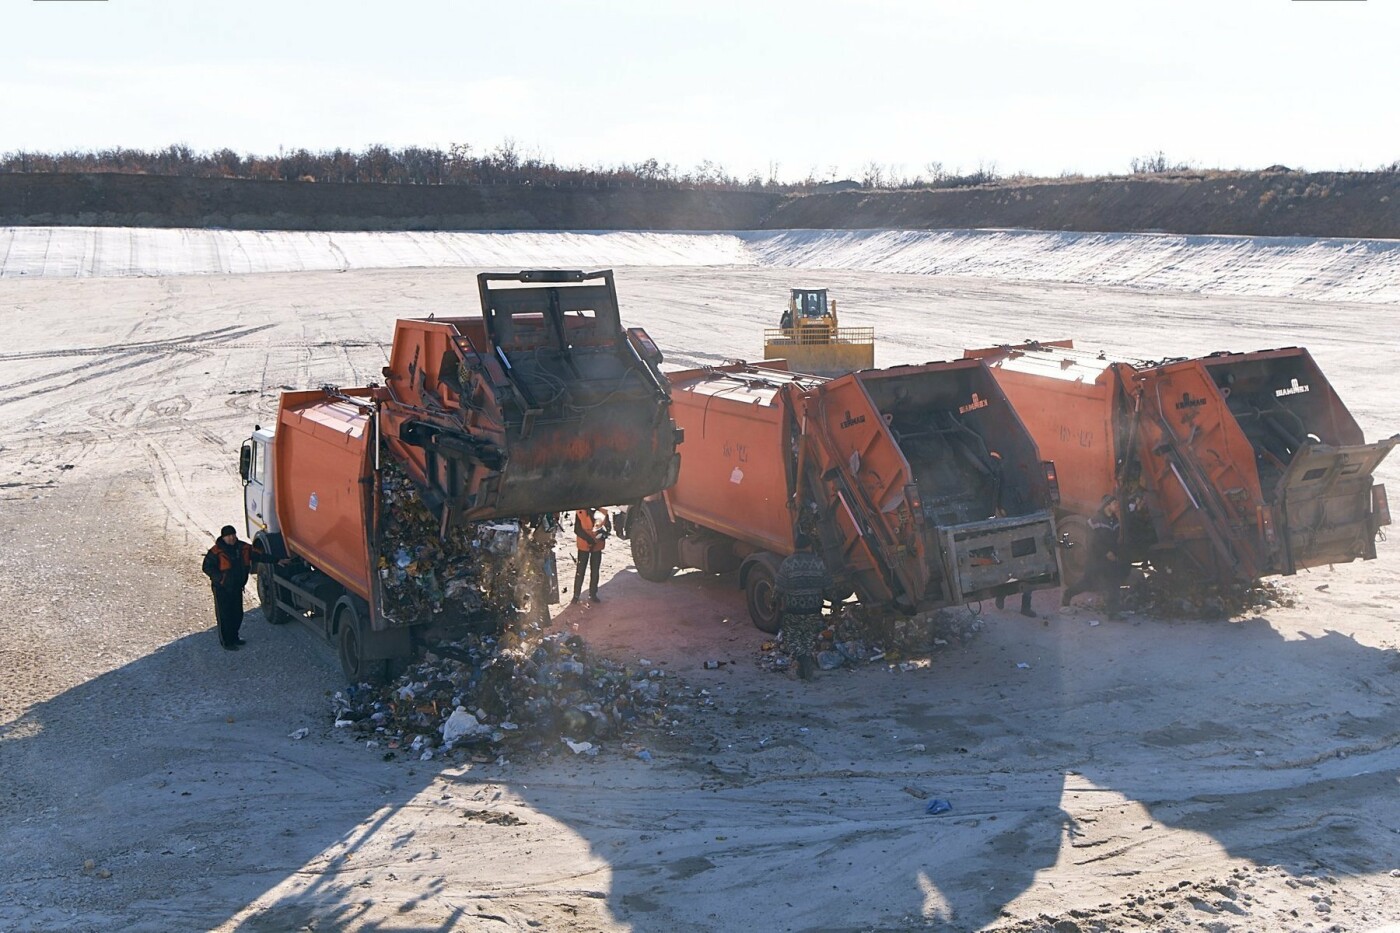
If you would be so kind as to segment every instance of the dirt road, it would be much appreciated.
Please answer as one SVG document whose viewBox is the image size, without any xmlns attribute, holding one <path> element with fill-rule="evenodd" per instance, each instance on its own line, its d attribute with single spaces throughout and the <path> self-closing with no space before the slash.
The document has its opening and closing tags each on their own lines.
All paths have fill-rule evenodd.
<svg viewBox="0 0 1400 933">
<path fill-rule="evenodd" d="M 556 617 L 617 659 L 649 661 L 688 686 L 666 729 L 610 744 L 595 760 L 559 753 L 486 764 L 387 761 L 331 727 L 326 696 L 342 685 L 331 652 L 298 626 L 270 627 L 250 611 L 242 653 L 219 651 L 198 559 L 222 523 L 242 524 L 236 449 L 255 421 L 270 419 L 279 387 L 360 383 L 378 376 L 396 317 L 471 308 L 476 287 L 469 271 L 405 271 L 0 282 L 0 925 L 0 930 L 909 930 L 1372 930 L 1400 922 L 1400 552 L 1385 541 L 1377 561 L 1295 577 L 1300 605 L 1225 624 L 1140 617 L 1113 624 L 1084 609 L 1057 614 L 1053 592 L 1038 597 L 1045 623 L 986 608 L 981 633 L 936 655 L 929 670 L 830 672 L 805 685 L 757 668 L 760 641 L 730 580 L 684 574 L 664 585 L 640 581 L 616 541 L 607 552 L 602 605 L 564 608 Z M 1148 357 L 1299 344 L 1309 347 L 1371 438 L 1396 431 L 1393 306 L 1246 300 L 844 272 L 802 278 L 834 289 L 846 322 L 877 327 L 879 366 L 950 357 L 967 345 L 1063 334 Z M 619 269 L 625 321 L 645 326 L 675 364 L 760 356 L 760 327 L 770 325 L 793 276 L 772 270 Z M 1388 462 L 1378 476 L 1400 491 L 1400 463 Z M 951 813 L 925 815 L 930 798 L 950 800 Z"/>
</svg>

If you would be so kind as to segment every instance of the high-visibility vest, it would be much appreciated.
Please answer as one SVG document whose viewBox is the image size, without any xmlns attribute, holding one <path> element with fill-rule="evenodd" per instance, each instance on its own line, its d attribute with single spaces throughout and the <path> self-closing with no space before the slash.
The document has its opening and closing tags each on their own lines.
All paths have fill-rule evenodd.
<svg viewBox="0 0 1400 933">
<path fill-rule="evenodd" d="M 603 551 L 606 540 L 597 536 L 597 531 L 606 529 L 611 534 L 611 520 L 606 510 L 581 509 L 577 511 L 574 529 L 576 534 L 577 550 L 582 551 Z"/>
</svg>

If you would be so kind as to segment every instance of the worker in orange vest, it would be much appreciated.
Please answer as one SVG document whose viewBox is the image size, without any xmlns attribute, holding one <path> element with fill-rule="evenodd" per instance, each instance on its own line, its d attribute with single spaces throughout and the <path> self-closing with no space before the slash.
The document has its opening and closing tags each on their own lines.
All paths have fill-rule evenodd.
<svg viewBox="0 0 1400 933">
<path fill-rule="evenodd" d="M 590 572 L 589 597 L 594 602 L 599 602 L 598 588 L 602 554 L 606 540 L 613 530 L 609 513 L 604 509 L 581 509 L 576 512 L 574 528 L 578 553 L 572 604 L 579 602 L 586 571 Z"/>
</svg>

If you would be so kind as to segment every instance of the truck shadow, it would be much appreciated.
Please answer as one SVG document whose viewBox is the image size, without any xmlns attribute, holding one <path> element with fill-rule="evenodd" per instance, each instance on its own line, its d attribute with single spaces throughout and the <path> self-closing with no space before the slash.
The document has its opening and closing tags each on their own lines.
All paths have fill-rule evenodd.
<svg viewBox="0 0 1400 933">
<path fill-rule="evenodd" d="M 637 760 L 624 742 L 595 761 L 566 755 L 504 768 L 393 762 L 329 729 L 324 695 L 340 685 L 329 652 L 296 626 L 271 628 L 249 613 L 249 648 L 235 656 L 219 651 L 210 632 L 190 635 L 35 706 L 0 729 L 0 892 L 0 922 L 39 928 L 440 929 L 569 921 L 580 930 L 624 923 L 634 930 L 789 929 L 974 929 L 992 924 L 1048 870 L 1088 866 L 1121 848 L 1108 870 L 1139 872 L 1144 886 L 1163 877 L 1177 855 L 1143 841 L 1185 831 L 1235 857 L 1293 872 L 1376 873 L 1390 846 L 1384 818 L 1400 758 L 1394 688 L 1400 658 L 1338 633 L 1288 641 L 1265 619 L 1226 624 L 1142 623 L 1088 627 L 1083 616 L 1058 618 L 1047 627 L 998 613 L 979 638 L 920 673 L 832 672 L 807 685 L 755 674 L 712 709 L 701 702 L 685 722 L 652 737 L 652 761 Z M 1144 810 L 1155 831 L 1104 816 L 1107 797 Z M 923 812 L 932 798 L 948 798 L 954 810 L 936 817 Z M 69 907 L 72 885 L 84 890 L 76 920 Z M 647 583 L 614 581 L 615 595 Z"/>
</svg>

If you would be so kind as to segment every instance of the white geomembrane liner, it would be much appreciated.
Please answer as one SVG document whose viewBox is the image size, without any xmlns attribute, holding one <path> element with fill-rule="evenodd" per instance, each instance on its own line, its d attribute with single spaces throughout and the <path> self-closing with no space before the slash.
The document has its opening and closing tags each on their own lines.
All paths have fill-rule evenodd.
<svg viewBox="0 0 1400 933">
<path fill-rule="evenodd" d="M 988 230 L 805 230 L 695 233 L 622 231 L 566 232 L 322 232 L 89 227 L 0 227 L 0 277 L 163 276 L 428 267 L 492 268 L 642 266 L 750 266 L 864 271 L 1066 283 L 1207 294 L 1400 304 L 1400 240 L 1244 237 Z"/>
</svg>

